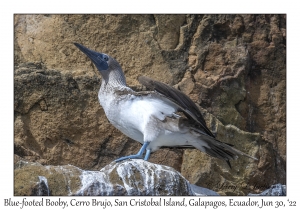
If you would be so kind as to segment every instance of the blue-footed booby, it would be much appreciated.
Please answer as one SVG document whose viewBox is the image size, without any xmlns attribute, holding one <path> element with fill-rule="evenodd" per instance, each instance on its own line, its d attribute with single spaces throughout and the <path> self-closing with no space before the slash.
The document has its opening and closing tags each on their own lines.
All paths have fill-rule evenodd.
<svg viewBox="0 0 300 210">
<path fill-rule="evenodd" d="M 229 160 L 236 159 L 240 154 L 251 158 L 256 159 L 236 149 L 231 145 L 220 141 L 216 139 L 213 133 L 209 130 L 203 117 L 195 103 L 186 95 L 180 91 L 168 85 L 143 76 L 138 78 L 139 82 L 152 91 L 146 91 L 136 92 L 127 86 L 125 76 L 119 63 L 113 58 L 106 54 L 97 52 L 89 49 L 77 43 L 73 44 L 88 56 L 98 69 L 102 77 L 101 86 L 98 95 L 99 101 L 105 112 L 106 116 L 112 125 L 114 126 L 127 136 L 143 144 L 141 148 L 137 154 L 119 158 L 116 162 L 128 159 L 141 159 L 148 160 L 151 152 L 157 151 L 160 147 L 193 147 L 209 155 L 226 161 L 231 168 Z"/>
</svg>

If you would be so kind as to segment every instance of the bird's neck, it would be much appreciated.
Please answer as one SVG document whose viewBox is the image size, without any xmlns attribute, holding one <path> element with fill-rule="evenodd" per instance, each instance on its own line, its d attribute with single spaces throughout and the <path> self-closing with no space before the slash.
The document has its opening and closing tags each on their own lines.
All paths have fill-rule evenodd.
<svg viewBox="0 0 300 210">
<path fill-rule="evenodd" d="M 114 68 L 113 70 L 105 71 L 101 72 L 102 76 L 102 80 L 101 89 L 122 89 L 127 88 L 125 75 L 124 74 L 121 68 Z"/>
</svg>

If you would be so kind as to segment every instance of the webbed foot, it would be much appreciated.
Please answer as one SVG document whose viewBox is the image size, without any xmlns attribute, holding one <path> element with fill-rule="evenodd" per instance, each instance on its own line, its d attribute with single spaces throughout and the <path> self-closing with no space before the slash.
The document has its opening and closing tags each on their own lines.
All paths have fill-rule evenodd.
<svg viewBox="0 0 300 210">
<path fill-rule="evenodd" d="M 145 142 L 138 153 L 134 155 L 131 155 L 123 157 L 120 158 L 115 160 L 115 162 L 124 161 L 122 160 L 131 159 L 143 159 L 143 154 L 150 142 Z M 144 160 L 148 160 L 150 156 L 150 150 L 147 150 Z"/>
</svg>

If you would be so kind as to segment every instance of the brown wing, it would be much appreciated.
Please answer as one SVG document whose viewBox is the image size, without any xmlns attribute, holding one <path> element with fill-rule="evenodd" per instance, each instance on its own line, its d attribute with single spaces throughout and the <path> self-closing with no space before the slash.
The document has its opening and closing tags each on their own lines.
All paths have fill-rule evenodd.
<svg viewBox="0 0 300 210">
<path fill-rule="evenodd" d="M 187 118 L 192 119 L 202 127 L 206 133 L 210 136 L 215 137 L 212 133 L 207 127 L 206 123 L 200 111 L 194 102 L 186 95 L 182 92 L 166 84 L 153 80 L 150 78 L 143 76 L 139 76 L 138 80 L 141 84 L 145 86 L 151 90 L 156 91 L 161 94 L 163 95 L 176 104 L 182 109 L 178 110 L 183 112 Z"/>
</svg>

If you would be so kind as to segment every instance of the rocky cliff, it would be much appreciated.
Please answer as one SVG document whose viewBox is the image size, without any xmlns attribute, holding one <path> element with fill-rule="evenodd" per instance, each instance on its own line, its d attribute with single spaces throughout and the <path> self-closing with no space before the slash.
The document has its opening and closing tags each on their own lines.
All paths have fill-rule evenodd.
<svg viewBox="0 0 300 210">
<path fill-rule="evenodd" d="M 232 170 L 222 162 L 193 149 L 162 149 L 154 153 L 148 161 L 169 166 L 179 171 L 190 183 L 209 188 L 223 195 L 244 195 L 261 192 L 275 183 L 286 183 L 286 15 L 92 15 L 14 15 L 15 40 L 14 45 L 15 62 L 14 83 L 14 146 L 15 158 L 38 162 L 44 165 L 62 165 L 71 164 L 85 170 L 99 170 L 118 157 L 135 153 L 139 150 L 140 145 L 122 134 L 109 124 L 97 99 L 101 78 L 91 61 L 74 46 L 72 42 L 78 42 L 92 49 L 109 54 L 119 61 L 125 73 L 128 85 L 137 91 L 142 89 L 137 80 L 138 76 L 145 75 L 176 87 L 190 96 L 199 106 L 209 127 L 217 136 L 219 140 L 232 144 L 238 149 L 258 158 L 257 162 L 244 157 L 232 162 Z"/>
</svg>

